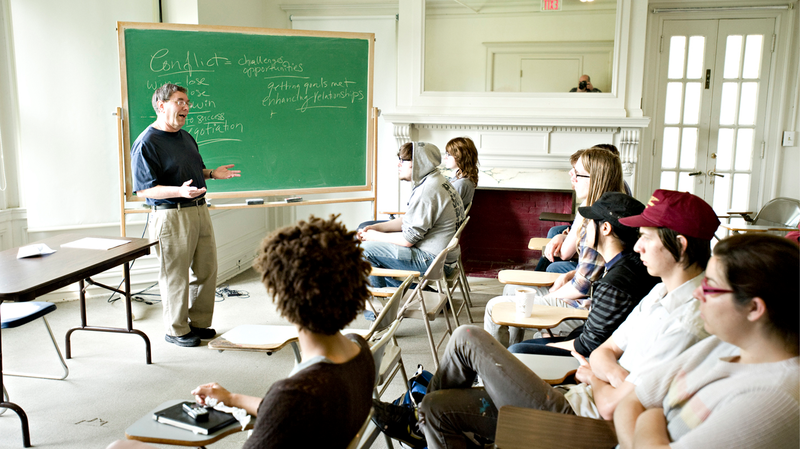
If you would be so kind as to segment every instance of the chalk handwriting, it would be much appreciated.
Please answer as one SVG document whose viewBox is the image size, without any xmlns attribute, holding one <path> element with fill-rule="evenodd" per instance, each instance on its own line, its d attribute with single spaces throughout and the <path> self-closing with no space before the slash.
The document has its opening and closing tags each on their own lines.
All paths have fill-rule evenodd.
<svg viewBox="0 0 800 449">
<path fill-rule="evenodd" d="M 224 56 L 220 56 L 215 52 L 213 56 L 201 57 L 195 52 L 187 51 L 185 58 L 170 59 L 168 49 L 164 48 L 157 51 L 151 56 L 149 67 L 152 72 L 161 73 L 164 75 L 173 75 L 177 73 L 187 73 L 191 76 L 195 72 L 213 72 L 213 68 L 231 64 L 230 60 Z M 203 69 L 207 67 L 212 70 Z"/>
<path fill-rule="evenodd" d="M 287 60 L 282 56 L 275 58 L 260 56 L 253 58 L 244 55 L 236 62 L 243 67 L 242 71 L 249 77 L 257 77 L 261 74 L 276 72 L 286 72 L 299 73 L 303 72 L 303 63 L 292 62 Z"/>
<path fill-rule="evenodd" d="M 339 100 L 345 100 L 352 104 L 365 98 L 364 90 L 350 88 L 357 83 L 346 79 L 334 81 L 330 81 L 321 76 L 318 80 L 301 82 L 288 80 L 276 81 L 268 81 L 267 86 L 267 94 L 262 100 L 262 106 L 271 107 L 299 102 L 300 106 L 295 109 L 303 113 L 310 108 L 330 107 L 341 108 L 347 108 Z"/>
</svg>

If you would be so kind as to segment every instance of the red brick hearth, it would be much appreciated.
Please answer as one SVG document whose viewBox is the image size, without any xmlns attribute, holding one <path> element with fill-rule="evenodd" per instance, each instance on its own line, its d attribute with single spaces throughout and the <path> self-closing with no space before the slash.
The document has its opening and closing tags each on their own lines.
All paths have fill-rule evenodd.
<svg viewBox="0 0 800 449">
<path fill-rule="evenodd" d="M 540 221 L 538 218 L 541 212 L 572 213 L 572 192 L 560 192 L 531 190 L 477 189 L 475 194 L 470 214 L 471 219 L 464 231 L 461 241 L 462 257 L 467 275 L 482 277 L 496 277 L 497 272 L 504 268 L 533 269 L 541 255 L 541 251 L 532 251 L 527 248 L 531 237 L 545 237 L 550 227 L 566 223 Z"/>
</svg>

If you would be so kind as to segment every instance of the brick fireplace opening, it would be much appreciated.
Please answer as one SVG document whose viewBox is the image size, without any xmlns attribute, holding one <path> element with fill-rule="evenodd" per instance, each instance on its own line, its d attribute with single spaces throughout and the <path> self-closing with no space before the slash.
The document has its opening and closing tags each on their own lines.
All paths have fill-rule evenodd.
<svg viewBox="0 0 800 449">
<path fill-rule="evenodd" d="M 545 237 L 550 227 L 567 223 L 538 220 L 541 212 L 572 213 L 572 192 L 517 189 L 480 188 L 476 190 L 470 214 L 470 221 L 463 232 L 461 241 L 462 257 L 466 273 L 470 276 L 485 277 L 496 277 L 498 272 L 503 269 L 534 269 L 542 252 L 528 249 L 528 242 L 533 237 Z"/>
</svg>

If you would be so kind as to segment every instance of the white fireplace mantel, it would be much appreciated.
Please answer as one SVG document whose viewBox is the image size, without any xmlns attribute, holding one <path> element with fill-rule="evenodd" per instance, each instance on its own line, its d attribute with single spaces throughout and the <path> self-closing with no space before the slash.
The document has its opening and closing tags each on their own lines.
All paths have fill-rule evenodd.
<svg viewBox="0 0 800 449">
<path fill-rule="evenodd" d="M 613 143 L 619 149 L 626 180 L 631 183 L 636 165 L 642 131 L 648 126 L 650 121 L 648 117 L 630 118 L 608 117 L 516 117 L 420 114 L 416 113 L 385 113 L 382 117 L 394 127 L 394 135 L 399 145 L 414 140 L 434 142 L 443 149 L 446 142 L 454 137 L 467 136 L 474 141 L 478 149 L 482 175 L 479 185 L 489 187 L 508 187 L 539 188 L 546 186 L 561 189 L 569 189 L 568 177 L 563 174 L 570 168 L 569 157 L 575 151 L 601 143 Z"/>
</svg>

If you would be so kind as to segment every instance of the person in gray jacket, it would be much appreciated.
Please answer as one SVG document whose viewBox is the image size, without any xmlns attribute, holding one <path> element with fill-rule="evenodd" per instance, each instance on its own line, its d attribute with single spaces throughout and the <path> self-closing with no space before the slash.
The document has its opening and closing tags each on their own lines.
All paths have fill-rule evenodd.
<svg viewBox="0 0 800 449">
<path fill-rule="evenodd" d="M 441 163 L 441 152 L 434 144 L 422 142 L 411 142 L 403 145 L 398 154 L 398 176 L 400 180 L 413 182 L 413 187 L 406 213 L 401 217 L 385 222 L 367 226 L 360 230 L 358 234 L 363 243 L 364 256 L 374 267 L 394 269 L 414 270 L 424 273 L 435 257 L 446 247 L 465 218 L 463 204 L 459 194 L 437 168 Z M 401 283 L 394 279 L 374 276 L 369 279 L 373 287 L 397 286 Z M 456 262 L 460 250 L 457 248 L 447 256 L 447 263 Z"/>
</svg>

